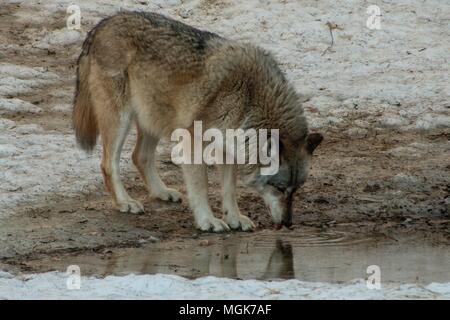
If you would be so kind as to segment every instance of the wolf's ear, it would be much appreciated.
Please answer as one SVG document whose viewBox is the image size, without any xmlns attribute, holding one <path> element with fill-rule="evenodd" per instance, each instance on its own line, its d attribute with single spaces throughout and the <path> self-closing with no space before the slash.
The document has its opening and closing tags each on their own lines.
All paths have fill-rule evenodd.
<svg viewBox="0 0 450 320">
<path fill-rule="evenodd" d="M 306 144 L 307 142 L 306 148 L 311 155 L 313 152 L 322 141 L 323 139 L 323 135 L 319 133 L 312 133 L 307 136 Z"/>
</svg>

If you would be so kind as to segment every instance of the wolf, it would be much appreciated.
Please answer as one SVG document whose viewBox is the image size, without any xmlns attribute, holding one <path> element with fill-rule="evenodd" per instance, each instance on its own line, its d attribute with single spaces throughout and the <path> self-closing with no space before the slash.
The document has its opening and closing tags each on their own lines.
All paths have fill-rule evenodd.
<svg viewBox="0 0 450 320">
<path fill-rule="evenodd" d="M 233 129 L 248 129 L 279 128 L 278 152 L 280 164 L 278 172 L 272 175 L 260 175 L 259 164 L 221 165 L 223 219 L 215 217 L 208 201 L 207 164 L 182 165 L 189 205 L 194 215 L 196 227 L 204 231 L 223 232 L 231 229 L 254 230 L 255 224 L 238 210 L 236 188 L 238 170 L 243 182 L 258 192 L 264 200 L 277 227 L 292 225 L 292 205 L 294 193 L 306 180 L 313 152 L 323 139 L 322 134 L 309 132 L 300 97 L 286 78 L 272 55 L 259 47 L 227 39 L 211 32 L 203 31 L 156 13 L 124 11 L 104 19 L 87 34 L 77 64 L 77 78 L 73 112 L 73 125 L 78 144 L 87 151 L 92 150 L 100 134 L 103 148 L 101 166 L 105 186 L 112 196 L 114 205 L 120 212 L 141 213 L 145 210 L 142 204 L 128 195 L 119 177 L 119 162 L 122 146 L 132 124 L 137 126 L 137 140 L 132 158 L 151 196 L 167 201 L 180 201 L 182 196 L 179 192 L 166 186 L 157 173 L 155 151 L 159 140 L 168 138 L 175 129 L 184 128 L 192 132 L 194 121 L 202 121 L 204 128 Z"/>
</svg>

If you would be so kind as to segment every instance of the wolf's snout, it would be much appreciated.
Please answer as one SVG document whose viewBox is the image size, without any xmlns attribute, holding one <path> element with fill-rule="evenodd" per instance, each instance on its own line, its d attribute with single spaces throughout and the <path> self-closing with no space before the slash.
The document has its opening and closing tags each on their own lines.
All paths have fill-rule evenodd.
<svg viewBox="0 0 450 320">
<path fill-rule="evenodd" d="M 275 229 L 278 230 L 282 229 L 283 226 L 287 227 L 285 228 L 290 228 L 292 225 L 292 219 L 282 219 L 281 223 L 275 223 Z"/>
<path fill-rule="evenodd" d="M 280 229 L 284 226 L 288 228 L 292 226 L 292 193 L 287 195 L 279 193 L 272 192 L 273 190 L 269 188 L 269 191 L 262 194 L 264 200 L 267 208 L 271 216 L 276 229 Z"/>
<path fill-rule="evenodd" d="M 291 218 L 289 219 L 283 219 L 282 221 L 282 225 L 283 225 L 289 228 L 290 227 L 292 226 L 292 220 Z"/>
</svg>

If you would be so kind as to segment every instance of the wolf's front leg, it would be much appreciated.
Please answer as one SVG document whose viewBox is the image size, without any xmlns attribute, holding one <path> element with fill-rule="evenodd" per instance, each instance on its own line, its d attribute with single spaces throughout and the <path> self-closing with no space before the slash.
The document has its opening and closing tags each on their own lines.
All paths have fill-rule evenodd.
<svg viewBox="0 0 450 320">
<path fill-rule="evenodd" d="M 188 195 L 189 203 L 194 215 L 196 224 L 198 228 L 204 231 L 210 231 L 219 232 L 228 231 L 229 229 L 228 225 L 222 220 L 215 217 L 214 216 L 208 201 L 208 184 L 207 173 L 205 164 L 200 164 L 198 165 L 183 165 L 183 171 Z"/>
<path fill-rule="evenodd" d="M 237 176 L 236 167 L 237 166 L 233 165 L 226 164 L 221 166 L 223 184 L 222 189 L 223 187 L 223 203 L 222 205 L 225 216 L 225 222 L 233 229 L 241 229 L 244 231 L 250 231 L 255 229 L 254 223 L 246 216 L 241 214 L 237 203 L 236 190 Z"/>
</svg>

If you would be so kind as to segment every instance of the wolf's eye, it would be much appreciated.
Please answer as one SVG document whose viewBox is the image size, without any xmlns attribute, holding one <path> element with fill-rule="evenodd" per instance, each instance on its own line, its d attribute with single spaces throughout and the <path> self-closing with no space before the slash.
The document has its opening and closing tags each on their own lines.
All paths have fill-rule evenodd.
<svg viewBox="0 0 450 320">
<path fill-rule="evenodd" d="M 279 191 L 279 192 L 284 193 L 286 192 L 286 187 L 274 185 L 270 185 L 273 187 Z"/>
<path fill-rule="evenodd" d="M 278 191 L 282 192 L 280 193 L 285 193 L 286 192 L 286 188 L 282 187 L 276 187 Z"/>
</svg>

